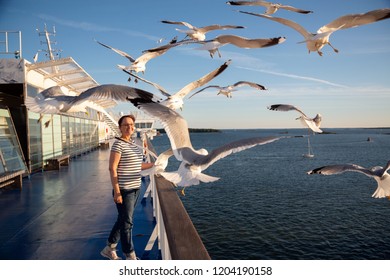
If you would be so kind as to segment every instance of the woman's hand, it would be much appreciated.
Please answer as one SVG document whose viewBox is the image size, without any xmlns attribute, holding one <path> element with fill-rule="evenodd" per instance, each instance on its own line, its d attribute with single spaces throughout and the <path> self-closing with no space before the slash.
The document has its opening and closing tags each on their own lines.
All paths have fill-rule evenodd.
<svg viewBox="0 0 390 280">
<path fill-rule="evenodd" d="M 114 193 L 114 202 L 120 204 L 122 204 L 123 200 L 121 193 Z"/>
</svg>

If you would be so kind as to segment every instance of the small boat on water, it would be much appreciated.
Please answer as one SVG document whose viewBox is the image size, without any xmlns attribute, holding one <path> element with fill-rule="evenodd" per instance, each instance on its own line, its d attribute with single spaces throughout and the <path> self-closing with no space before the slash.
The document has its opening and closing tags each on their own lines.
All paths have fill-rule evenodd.
<svg viewBox="0 0 390 280">
<path fill-rule="evenodd" d="M 310 135 L 309 133 L 307 140 L 308 138 L 308 153 L 304 154 L 303 153 L 303 157 L 308 158 L 313 158 L 314 156 L 313 150 L 310 143 Z"/>
</svg>

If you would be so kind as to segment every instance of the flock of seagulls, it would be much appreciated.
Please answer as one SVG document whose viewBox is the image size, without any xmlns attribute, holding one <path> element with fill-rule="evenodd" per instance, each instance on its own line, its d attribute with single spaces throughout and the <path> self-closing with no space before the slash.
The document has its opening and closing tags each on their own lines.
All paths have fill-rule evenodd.
<svg viewBox="0 0 390 280">
<path fill-rule="evenodd" d="M 153 86 L 161 92 L 161 94 L 165 95 L 167 98 L 158 102 L 163 105 L 174 110 L 178 109 L 182 110 L 184 103 L 183 99 L 193 90 L 202 86 L 222 73 L 230 65 L 230 59 L 223 64 L 219 67 L 211 72 L 205 75 L 199 79 L 192 82 L 188 84 L 184 87 L 174 94 L 170 94 L 162 87 L 158 84 L 147 80 L 132 73 L 125 70 L 124 71 L 138 80 L 140 80 Z"/>
<path fill-rule="evenodd" d="M 129 102 L 142 111 L 158 120 L 162 125 L 170 141 L 170 148 L 158 156 L 152 169 L 143 172 L 147 174 L 155 174 L 163 176 L 178 186 L 185 188 L 202 182 L 206 183 L 215 181 L 219 178 L 203 173 L 210 166 L 219 160 L 234 153 L 258 146 L 269 144 L 287 137 L 259 137 L 243 139 L 225 144 L 211 151 L 204 148 L 195 149 L 192 144 L 187 122 L 177 110 L 183 110 L 184 98 L 189 95 L 188 99 L 205 90 L 215 88 L 221 94 L 231 98 L 233 93 L 238 87 L 247 86 L 260 91 L 268 90 L 265 86 L 253 81 L 241 81 L 225 86 L 206 84 L 225 71 L 232 61 L 227 60 L 224 64 L 200 78 L 190 83 L 172 95 L 160 85 L 137 75 L 138 72 L 145 73 L 147 62 L 152 59 L 161 56 L 171 49 L 186 44 L 201 44 L 200 49 L 207 50 L 212 58 L 217 51 L 220 58 L 219 48 L 228 44 L 244 49 L 271 47 L 284 42 L 286 38 L 281 36 L 267 39 L 259 38 L 250 39 L 235 35 L 218 35 L 212 39 L 206 39 L 206 33 L 221 30 L 246 28 L 239 25 L 212 25 L 198 28 L 185 21 L 178 21 L 162 20 L 161 23 L 186 26 L 186 30 L 175 29 L 179 32 L 187 35 L 181 40 L 174 38 L 166 45 L 144 50 L 142 55 L 136 59 L 125 52 L 97 41 L 100 45 L 122 56 L 130 61 L 129 66 L 117 65 L 120 69 L 129 75 L 129 82 L 133 77 L 135 82 L 141 81 L 155 87 L 163 97 L 158 96 L 148 91 L 133 87 L 121 85 L 107 84 L 91 88 L 76 96 L 66 96 L 59 87 L 53 87 L 45 90 L 33 98 L 29 97 L 26 102 L 27 109 L 42 114 L 49 113 L 85 111 L 86 106 L 94 108 L 99 108 L 99 100 L 115 100 L 121 102 Z M 281 9 L 303 14 L 309 14 L 314 12 L 295 7 L 263 1 L 229 1 L 225 4 L 239 6 L 261 6 L 267 8 L 264 14 L 242 11 L 238 12 L 255 16 L 281 23 L 294 29 L 303 35 L 309 52 L 317 52 L 322 55 L 321 49 L 326 45 L 330 46 L 329 37 L 334 31 L 363 25 L 390 18 L 390 8 L 374 10 L 363 14 L 351 14 L 340 17 L 328 24 L 323 26 L 314 34 L 307 31 L 298 24 L 287 19 L 270 16 Z M 326 175 L 343 173 L 347 171 L 360 172 L 375 179 L 379 185 L 372 197 L 379 198 L 386 197 L 390 199 L 390 176 L 387 172 L 390 167 L 390 160 L 385 167 L 376 167 L 368 169 L 353 164 L 324 166 L 307 172 L 309 174 L 321 174 Z M 301 115 L 297 118 L 313 133 L 323 133 L 320 128 L 322 117 L 319 113 L 313 118 L 308 117 L 303 111 L 294 105 L 286 104 L 274 104 L 267 108 L 273 111 L 296 111 Z M 172 156 L 181 163 L 177 171 L 165 172 L 169 160 Z"/>
<path fill-rule="evenodd" d="M 199 42 L 197 42 L 203 45 L 197 49 L 202 50 L 207 50 L 212 58 L 217 51 L 219 57 L 223 57 L 222 56 L 218 49 L 228 44 L 230 44 L 240 48 L 248 49 L 269 47 L 277 45 L 284 42 L 286 40 L 284 37 L 266 38 L 256 38 L 252 39 L 240 36 L 234 35 L 219 35 L 213 39 Z"/>
<path fill-rule="evenodd" d="M 304 41 L 306 45 L 309 52 L 317 52 L 321 56 L 324 54 L 320 51 L 325 45 L 329 45 L 338 54 L 338 49 L 334 48 L 329 41 L 330 36 L 334 31 L 355 27 L 372 23 L 386 19 L 390 17 L 390 8 L 385 8 L 371 11 L 366 13 L 358 14 L 353 14 L 342 16 L 327 24 L 318 29 L 316 33 L 309 32 L 299 24 L 291 20 L 283 18 L 275 17 L 270 16 L 266 14 L 260 14 L 251 12 L 239 11 L 241 13 L 247 14 L 268 19 L 282 24 L 294 29 L 298 32 L 304 37 Z"/>
</svg>

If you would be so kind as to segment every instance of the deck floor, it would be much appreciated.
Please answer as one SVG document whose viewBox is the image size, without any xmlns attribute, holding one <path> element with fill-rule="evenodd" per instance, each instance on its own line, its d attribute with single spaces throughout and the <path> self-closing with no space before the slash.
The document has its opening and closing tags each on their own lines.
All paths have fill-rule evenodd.
<svg viewBox="0 0 390 280">
<path fill-rule="evenodd" d="M 101 260 L 105 259 L 100 255 L 116 217 L 116 208 L 113 202 L 108 166 L 109 149 L 105 150 L 98 149 L 84 155 L 71 159 L 69 166 L 61 167 L 59 171 L 47 171 L 35 173 L 23 179 L 23 189 L 0 190 L 0 259 L 7 260 Z M 155 242 L 151 251 L 144 251 L 155 225 L 155 220 L 152 214 L 152 202 L 150 196 L 143 197 L 148 181 L 144 181 L 140 198 L 135 213 L 134 220 L 133 239 L 137 256 L 141 259 L 160 259 L 160 253 Z M 123 256 L 119 246 L 118 255 Z"/>
</svg>

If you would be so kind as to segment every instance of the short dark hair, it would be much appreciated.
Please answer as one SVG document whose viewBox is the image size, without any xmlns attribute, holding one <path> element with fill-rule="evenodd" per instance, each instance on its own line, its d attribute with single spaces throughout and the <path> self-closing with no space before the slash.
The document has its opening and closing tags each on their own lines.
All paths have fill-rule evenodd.
<svg viewBox="0 0 390 280">
<path fill-rule="evenodd" d="M 129 115 L 124 115 L 120 117 L 118 121 L 118 125 L 121 126 L 122 123 L 125 118 L 130 118 L 134 121 L 132 122 L 135 122 L 135 116 L 131 114 Z"/>
</svg>

